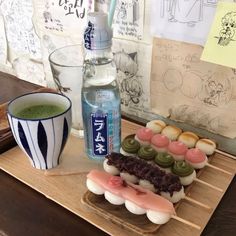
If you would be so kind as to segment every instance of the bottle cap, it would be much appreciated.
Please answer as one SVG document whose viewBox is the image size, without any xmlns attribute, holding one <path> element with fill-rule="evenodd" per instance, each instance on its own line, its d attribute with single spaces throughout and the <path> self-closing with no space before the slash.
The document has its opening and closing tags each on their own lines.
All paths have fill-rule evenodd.
<svg viewBox="0 0 236 236">
<path fill-rule="evenodd" d="M 84 37 L 84 44 L 86 49 L 91 50 L 100 50 L 108 48 L 110 48 L 112 44 L 112 30 L 108 25 L 108 17 L 106 13 L 100 12 L 92 12 L 88 14 L 88 24 L 86 30 L 85 28 Z"/>
</svg>

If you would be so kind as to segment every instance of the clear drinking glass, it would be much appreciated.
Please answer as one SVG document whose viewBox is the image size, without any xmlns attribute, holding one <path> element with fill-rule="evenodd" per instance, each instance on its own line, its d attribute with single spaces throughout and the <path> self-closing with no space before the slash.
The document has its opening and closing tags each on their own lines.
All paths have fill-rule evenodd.
<svg viewBox="0 0 236 236">
<path fill-rule="evenodd" d="M 56 84 L 58 90 L 63 94 L 70 98 L 72 102 L 72 126 L 71 133 L 76 136 L 82 138 L 84 133 L 83 130 L 83 124 L 81 106 L 81 92 L 83 76 L 83 70 L 84 52 L 82 44 L 77 44 L 75 45 L 71 45 L 59 48 L 52 52 L 49 56 L 49 60 L 54 80 Z"/>
</svg>

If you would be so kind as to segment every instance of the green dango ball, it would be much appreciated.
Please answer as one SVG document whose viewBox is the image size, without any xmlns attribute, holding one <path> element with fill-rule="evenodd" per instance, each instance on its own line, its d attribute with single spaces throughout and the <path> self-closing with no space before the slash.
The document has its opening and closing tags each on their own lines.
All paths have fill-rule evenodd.
<svg viewBox="0 0 236 236">
<path fill-rule="evenodd" d="M 143 146 L 139 149 L 138 153 L 138 157 L 142 158 L 140 159 L 149 160 L 153 160 L 155 157 L 157 153 L 156 152 L 151 146 Z"/>
<path fill-rule="evenodd" d="M 125 152 L 134 154 L 137 153 L 140 148 L 140 146 L 139 142 L 132 137 L 128 137 L 126 138 L 122 141 L 121 146 L 122 148 Z"/>
<path fill-rule="evenodd" d="M 172 167 L 172 173 L 177 175 L 181 177 L 185 177 L 190 175 L 194 172 L 194 168 L 187 163 L 183 160 L 181 161 L 175 161 L 174 165 Z"/>
<path fill-rule="evenodd" d="M 174 163 L 174 159 L 170 154 L 166 153 L 158 153 L 155 157 L 154 162 L 155 160 L 155 163 L 161 167 L 166 168 L 171 167 Z"/>
</svg>

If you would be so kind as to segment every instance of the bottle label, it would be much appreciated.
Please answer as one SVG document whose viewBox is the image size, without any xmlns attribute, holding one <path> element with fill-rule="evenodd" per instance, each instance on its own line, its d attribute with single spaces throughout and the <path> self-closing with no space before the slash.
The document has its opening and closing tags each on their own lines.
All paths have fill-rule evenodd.
<svg viewBox="0 0 236 236">
<path fill-rule="evenodd" d="M 88 25 L 88 26 L 85 31 L 84 36 L 84 44 L 85 48 L 91 50 L 92 48 L 92 40 L 94 33 L 94 24 L 92 24 L 89 20 Z"/>
<path fill-rule="evenodd" d="M 103 114 L 105 113 L 99 114 L 101 113 L 92 113 L 91 115 L 91 119 L 92 125 L 91 123 L 93 135 L 93 154 L 96 156 L 103 156 L 107 154 L 108 154 L 108 140 L 107 125 L 107 121 L 108 117 L 107 113 Z"/>
</svg>

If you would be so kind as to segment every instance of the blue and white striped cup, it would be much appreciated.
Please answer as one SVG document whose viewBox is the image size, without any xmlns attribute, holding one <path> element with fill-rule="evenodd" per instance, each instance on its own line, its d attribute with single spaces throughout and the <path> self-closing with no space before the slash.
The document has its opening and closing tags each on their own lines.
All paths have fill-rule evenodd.
<svg viewBox="0 0 236 236">
<path fill-rule="evenodd" d="M 33 167 L 40 169 L 49 169 L 55 167 L 59 164 L 59 159 L 67 141 L 70 132 L 72 119 L 71 108 L 71 103 L 70 99 L 63 95 L 55 93 L 44 92 L 42 93 L 33 93 L 25 94 L 14 99 L 8 104 L 8 109 L 7 114 L 9 123 L 14 137 L 18 145 L 25 153 L 28 157 Z M 32 119 L 25 119 L 17 117 L 16 114 L 23 109 L 30 106 L 41 105 L 46 105 L 44 104 L 60 106 L 63 110 L 60 114 L 47 118 L 40 119 L 36 117 Z"/>
</svg>

